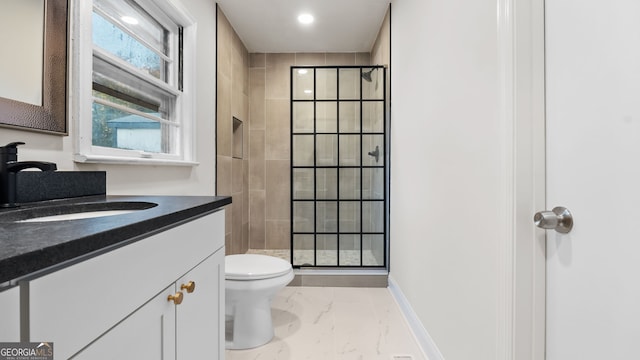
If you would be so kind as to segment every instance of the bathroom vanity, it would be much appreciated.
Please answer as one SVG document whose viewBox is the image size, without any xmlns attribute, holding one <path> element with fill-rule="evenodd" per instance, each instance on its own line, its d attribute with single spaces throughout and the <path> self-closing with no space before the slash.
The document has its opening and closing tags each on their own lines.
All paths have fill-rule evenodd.
<svg viewBox="0 0 640 360">
<path fill-rule="evenodd" d="M 0 243 L 8 251 L 0 256 L 0 283 L 5 288 L 0 293 L 0 315 L 4 328 L 0 332 L 0 342 L 14 341 L 18 331 L 20 341 L 53 342 L 55 359 L 188 359 L 223 359 L 224 345 L 224 206 L 232 201 L 226 197 L 119 197 L 108 196 L 91 202 L 149 202 L 158 206 L 126 214 L 75 220 L 25 223 L 5 221 L 0 229 Z M 5 214 L 0 211 L 0 223 Z"/>
</svg>

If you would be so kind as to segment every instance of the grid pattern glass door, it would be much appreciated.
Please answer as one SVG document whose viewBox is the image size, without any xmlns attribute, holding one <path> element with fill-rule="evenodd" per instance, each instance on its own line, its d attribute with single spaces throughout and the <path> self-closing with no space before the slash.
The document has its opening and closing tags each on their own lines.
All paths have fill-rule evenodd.
<svg viewBox="0 0 640 360">
<path fill-rule="evenodd" d="M 385 267 L 386 251 L 386 156 L 385 115 L 386 111 L 385 92 L 385 68 L 381 66 L 352 67 L 291 67 L 291 208 L 292 234 L 291 254 L 293 267 Z"/>
</svg>

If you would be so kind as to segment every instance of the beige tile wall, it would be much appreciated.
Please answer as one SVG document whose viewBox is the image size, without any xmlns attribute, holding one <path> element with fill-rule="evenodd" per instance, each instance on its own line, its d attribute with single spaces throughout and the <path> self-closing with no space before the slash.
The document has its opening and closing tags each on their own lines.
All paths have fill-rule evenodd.
<svg viewBox="0 0 640 360">
<path fill-rule="evenodd" d="M 249 247 L 249 208 L 250 204 L 249 185 L 249 151 L 250 147 L 249 134 L 251 127 L 249 116 L 249 53 L 221 10 L 218 7 L 217 34 L 217 157 L 217 195 L 232 195 L 232 204 L 227 208 L 226 217 L 226 254 L 245 253 Z M 242 145 L 243 158 L 232 158 L 233 140 L 233 116 L 243 122 Z"/>
<path fill-rule="evenodd" d="M 290 66 L 355 65 L 370 65 L 370 53 L 251 53 L 249 63 L 249 114 L 250 118 L 249 179 L 249 247 L 253 249 L 288 249 L 290 245 L 290 234 L 291 230 L 290 219 L 290 140 Z"/>
</svg>

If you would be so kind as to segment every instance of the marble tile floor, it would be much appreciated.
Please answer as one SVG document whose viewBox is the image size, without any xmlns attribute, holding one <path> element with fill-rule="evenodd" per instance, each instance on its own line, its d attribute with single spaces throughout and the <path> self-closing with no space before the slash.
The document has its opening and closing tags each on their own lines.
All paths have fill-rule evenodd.
<svg viewBox="0 0 640 360">
<path fill-rule="evenodd" d="M 272 314 L 275 333 L 275 337 L 270 343 L 253 349 L 243 350 L 226 350 L 226 360 L 402 360 L 427 360 L 419 347 L 398 306 L 387 288 L 301 287 L 286 287 L 277 294 L 272 303 Z"/>
</svg>

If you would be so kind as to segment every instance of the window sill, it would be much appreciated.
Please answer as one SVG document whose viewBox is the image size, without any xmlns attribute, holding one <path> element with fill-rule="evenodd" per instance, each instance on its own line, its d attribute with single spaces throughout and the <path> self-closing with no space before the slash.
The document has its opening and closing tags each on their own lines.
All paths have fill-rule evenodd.
<svg viewBox="0 0 640 360">
<path fill-rule="evenodd" d="M 120 164 L 143 165 L 177 166 L 195 166 L 199 165 L 199 162 L 192 161 L 156 158 L 142 158 L 124 157 L 100 155 L 78 154 L 74 154 L 73 161 L 79 163 L 88 163 L 111 164 Z"/>
</svg>

